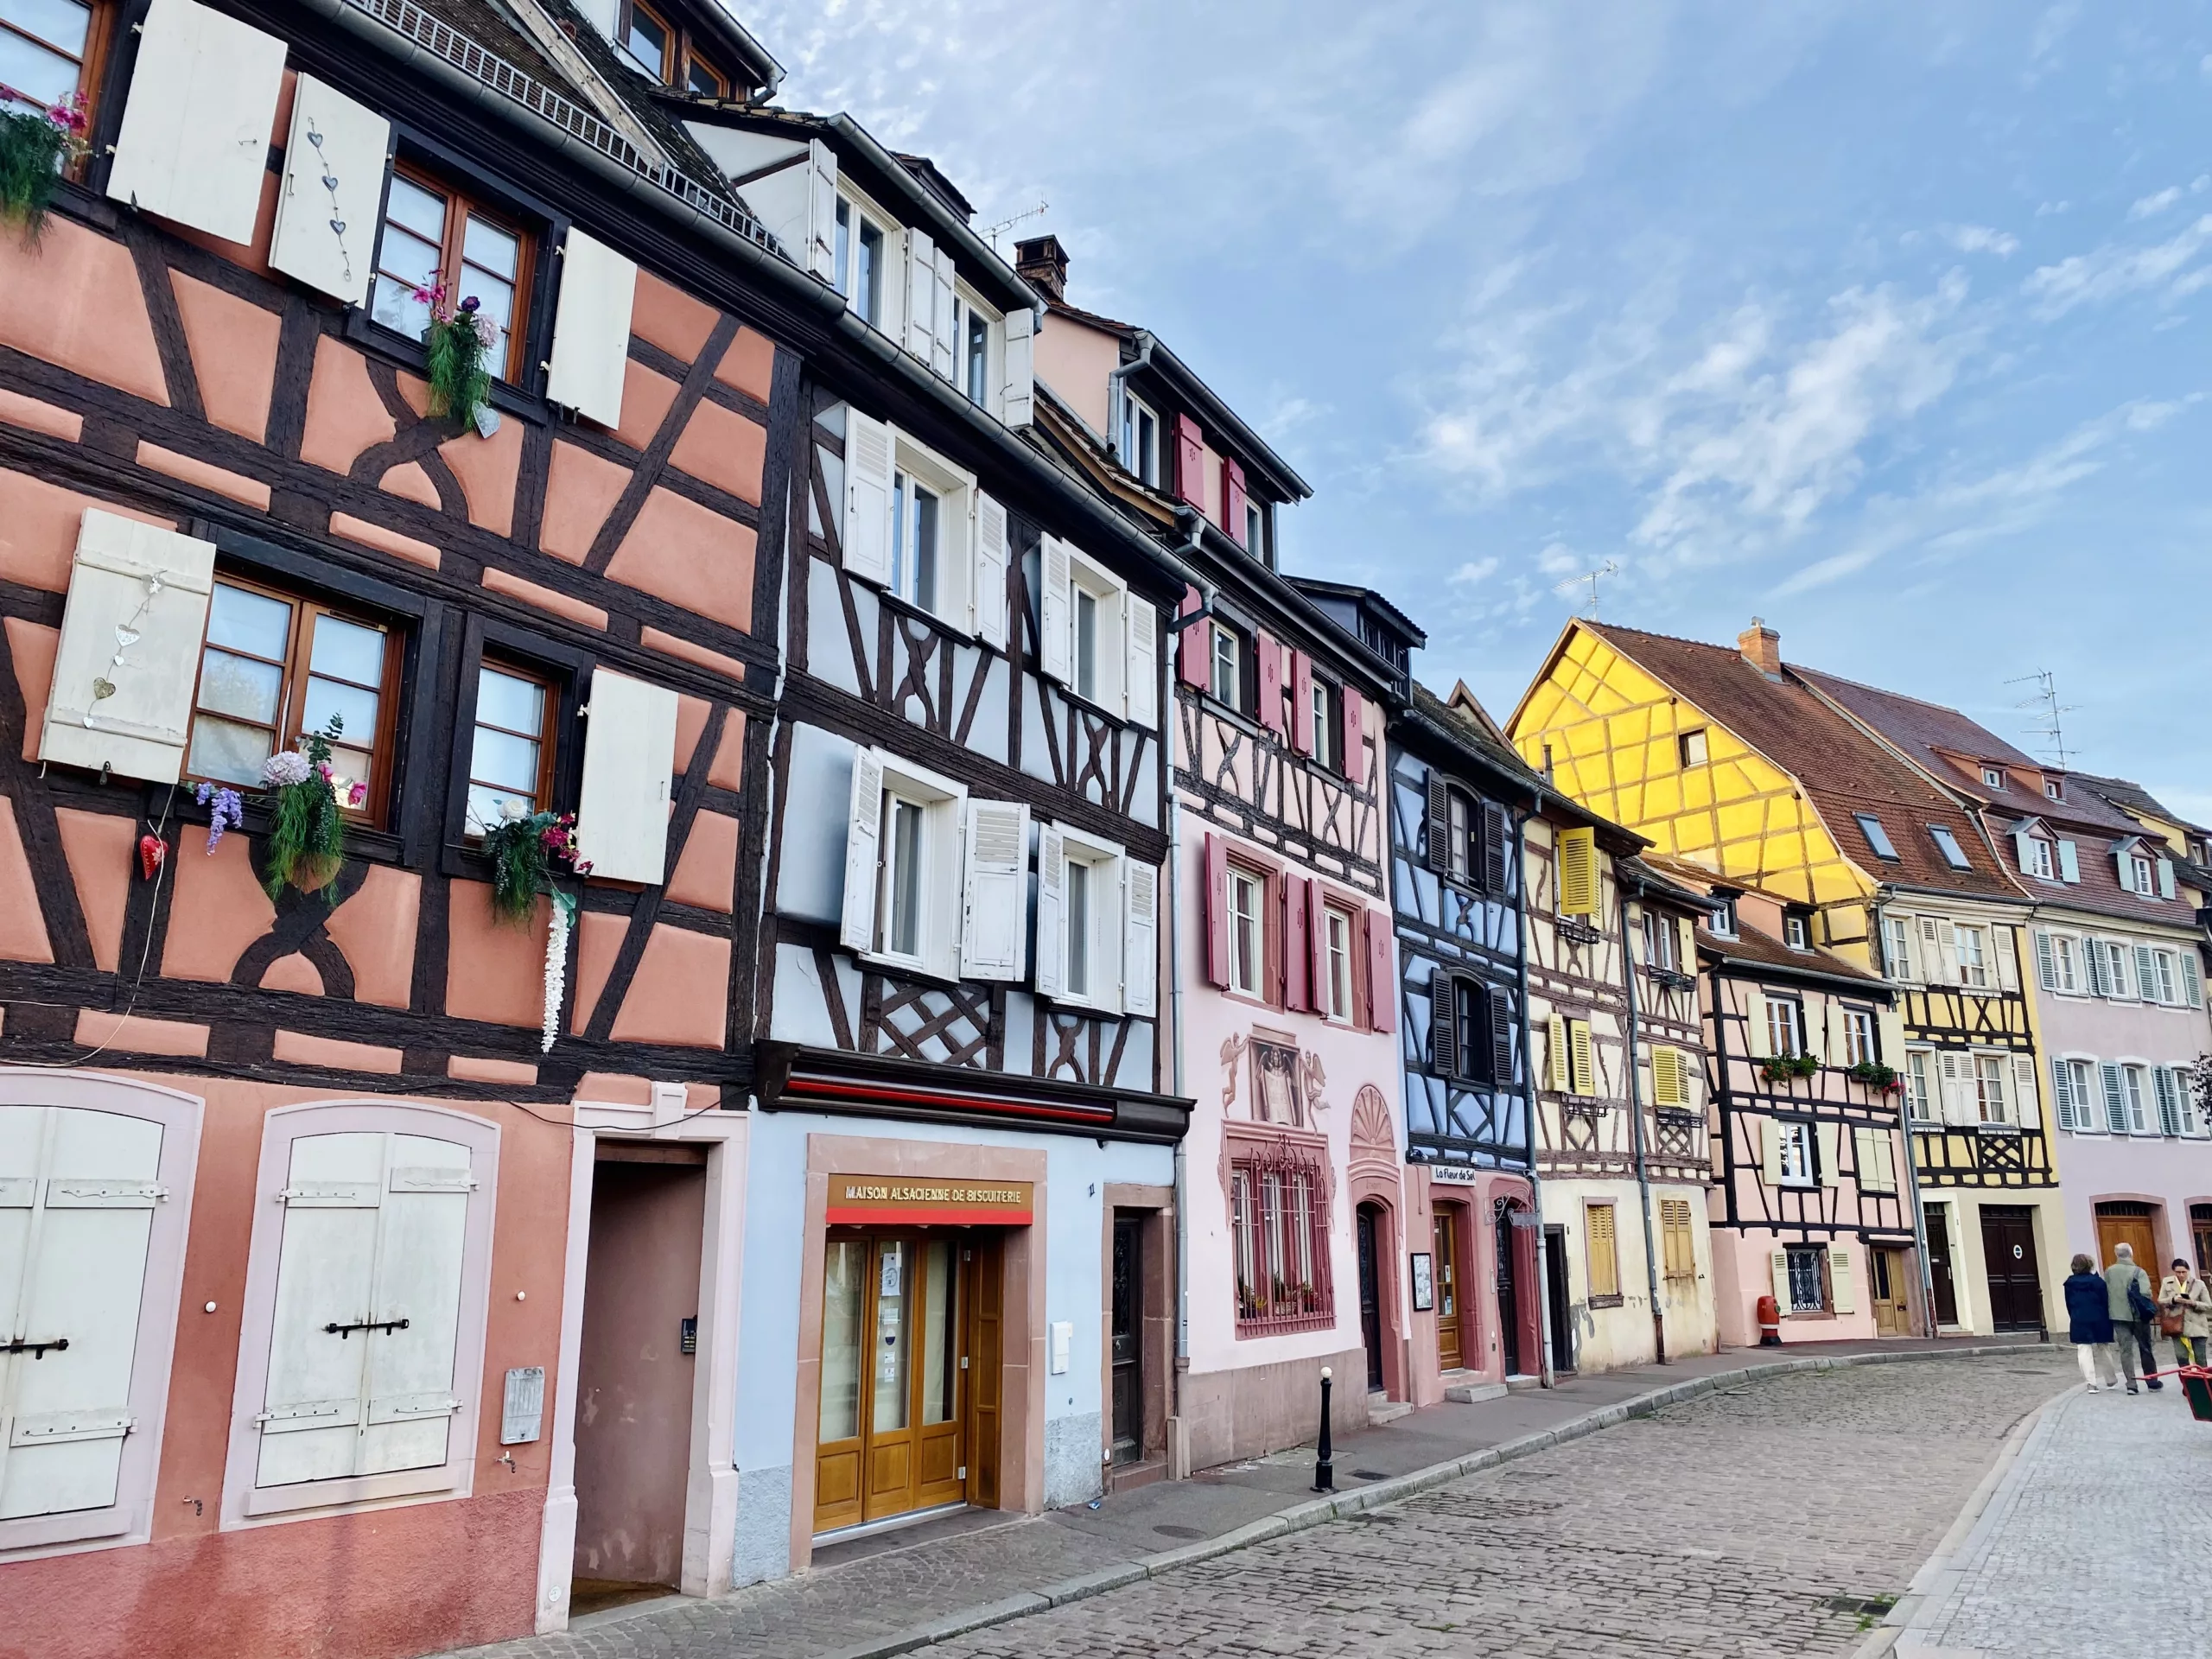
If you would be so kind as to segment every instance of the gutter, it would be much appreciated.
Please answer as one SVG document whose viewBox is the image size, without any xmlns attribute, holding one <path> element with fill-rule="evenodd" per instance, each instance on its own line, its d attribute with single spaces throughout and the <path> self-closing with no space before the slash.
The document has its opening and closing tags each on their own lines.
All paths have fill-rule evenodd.
<svg viewBox="0 0 2212 1659">
<path fill-rule="evenodd" d="M 1181 802 L 1174 780 L 1174 733 L 1179 729 L 1174 690 L 1179 628 L 1170 632 L 1171 650 L 1161 652 L 1159 707 L 1163 725 L 1161 756 L 1166 784 L 1168 856 L 1166 949 L 1171 1034 L 1172 1089 L 1180 1097 L 1185 1084 L 1184 984 L 1180 957 L 1182 868 L 1180 834 Z M 1188 1205 L 1189 1176 L 1186 1135 L 1175 1143 L 1173 1163 L 1176 1295 L 1175 1363 L 1171 1369 L 1170 1420 L 1181 1423 L 1180 1389 L 1189 1363 Z M 1210 588 L 1199 587 L 1202 602 L 1192 620 L 1209 613 L 1211 599 Z M 1176 1445 L 1170 1437 L 1170 1478 L 1181 1478 L 1189 1472 L 1174 1469 Z M 1186 1457 L 1189 1441 L 1181 1442 Z"/>
<path fill-rule="evenodd" d="M 1634 1154 L 1643 1220 L 1648 1287 L 1657 1363 L 1669 1363 L 1654 1234 L 1652 1205 L 1637 1058 L 1640 1039 L 1631 931 L 1628 920 L 1628 885 L 1617 881 L 1617 897 L 1621 934 L 1624 985 L 1626 997 L 1627 1037 L 1626 1067 Z M 1647 890 L 1639 882 L 1636 889 L 1640 894 Z"/>
<path fill-rule="evenodd" d="M 1516 960 L 1519 996 L 1525 1126 L 1529 1148 L 1528 1173 L 1535 1230 L 1534 1296 L 1537 1313 L 1540 1385 L 1548 1389 L 1555 1385 L 1555 1358 L 1551 1350 L 1547 1233 L 1541 1205 L 1539 1133 L 1540 1109 L 1535 1082 L 1533 1036 L 1529 992 L 1525 845 L 1526 814 L 1515 818 L 1513 826 L 1516 936 Z M 1531 810 L 1541 810 L 1544 791 L 1537 790 Z"/>
</svg>

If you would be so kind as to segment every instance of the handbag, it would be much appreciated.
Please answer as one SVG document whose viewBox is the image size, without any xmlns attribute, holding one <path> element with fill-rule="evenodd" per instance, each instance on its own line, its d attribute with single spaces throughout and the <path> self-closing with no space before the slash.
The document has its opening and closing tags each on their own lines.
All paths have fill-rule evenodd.
<svg viewBox="0 0 2212 1659">
<path fill-rule="evenodd" d="M 2158 1327 L 2161 1334 L 2171 1337 L 2182 1335 L 2184 1326 L 2184 1314 L 2183 1311 L 2177 1309 L 2172 1311 L 2162 1311 L 2158 1317 Z"/>
<path fill-rule="evenodd" d="M 2138 1323 L 2163 1319 L 2158 1306 L 2142 1287 L 2140 1281 L 2130 1282 L 2127 1291 L 2129 1306 Z"/>
</svg>

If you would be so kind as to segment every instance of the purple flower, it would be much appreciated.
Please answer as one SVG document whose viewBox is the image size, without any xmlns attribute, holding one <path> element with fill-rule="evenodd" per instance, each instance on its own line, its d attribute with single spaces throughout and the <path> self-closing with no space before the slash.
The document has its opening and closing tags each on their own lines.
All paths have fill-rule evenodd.
<svg viewBox="0 0 2212 1659">
<path fill-rule="evenodd" d="M 210 824 L 207 850 L 212 855 L 228 829 L 243 826 L 243 800 L 237 790 L 203 782 L 196 786 L 195 797 L 199 804 L 210 808 Z"/>
<path fill-rule="evenodd" d="M 480 305 L 480 300 L 476 296 L 471 296 L 465 298 L 461 302 L 460 309 L 462 313 L 472 315 L 477 312 Z"/>
</svg>

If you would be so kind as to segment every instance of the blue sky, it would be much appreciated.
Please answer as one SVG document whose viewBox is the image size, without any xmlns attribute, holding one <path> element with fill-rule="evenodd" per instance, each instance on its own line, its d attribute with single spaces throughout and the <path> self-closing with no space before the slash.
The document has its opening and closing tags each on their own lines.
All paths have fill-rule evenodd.
<svg viewBox="0 0 2212 1659">
<path fill-rule="evenodd" d="M 1049 200 L 1014 235 L 1050 228 L 1071 249 L 1071 300 L 1153 327 L 1264 431 L 1317 492 L 1284 520 L 1285 565 L 1377 586 L 1428 629 L 1417 673 L 1440 689 L 1463 677 L 1502 718 L 1586 592 L 1557 585 L 1611 561 L 1599 614 L 1652 630 L 1726 641 L 1757 613 L 1782 632 L 1784 657 L 1961 708 L 2033 753 L 2046 748 L 2014 677 L 2054 671 L 2077 766 L 2130 775 L 2212 823 L 2212 739 L 2200 714 L 2212 528 L 2212 5 L 1754 0 L 1512 0 L 1440 5 L 972 0 L 769 0 L 735 10 L 791 68 L 785 103 L 850 111 L 888 143 L 931 154 L 977 204 L 980 227 Z"/>
</svg>

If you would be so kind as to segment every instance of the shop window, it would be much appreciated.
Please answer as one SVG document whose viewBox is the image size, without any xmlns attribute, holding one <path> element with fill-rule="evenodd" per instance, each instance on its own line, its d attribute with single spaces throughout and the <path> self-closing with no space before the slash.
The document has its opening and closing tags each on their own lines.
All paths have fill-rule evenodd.
<svg viewBox="0 0 2212 1659">
<path fill-rule="evenodd" d="M 525 323 L 535 240 L 516 220 L 428 171 L 403 163 L 391 177 L 368 309 L 373 321 L 412 340 L 421 340 L 430 321 L 429 306 L 416 294 L 443 283 L 455 308 L 472 298 L 497 330 L 496 342 L 486 353 L 487 366 L 501 380 L 518 381 L 527 366 L 520 336 Z"/>
<path fill-rule="evenodd" d="M 1331 1324 L 1334 1317 L 1328 1228 L 1328 1185 L 1325 1170 L 1297 1148 L 1281 1147 L 1238 1159 L 1230 1165 L 1230 1204 L 1238 1336 L 1244 1337 L 1313 1328 Z"/>
<path fill-rule="evenodd" d="M 542 677 L 503 664 L 486 662 L 480 665 L 470 755 L 466 832 L 478 837 L 506 818 L 526 817 L 551 806 L 554 753 L 551 720 L 559 702 L 556 689 Z"/>
</svg>

